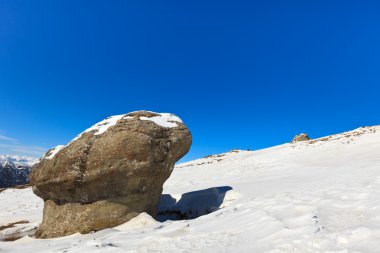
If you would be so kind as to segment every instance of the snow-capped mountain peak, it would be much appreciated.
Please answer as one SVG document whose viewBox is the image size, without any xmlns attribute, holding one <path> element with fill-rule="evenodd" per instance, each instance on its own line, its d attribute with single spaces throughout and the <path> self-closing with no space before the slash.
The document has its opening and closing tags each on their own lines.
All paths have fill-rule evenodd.
<svg viewBox="0 0 380 253">
<path fill-rule="evenodd" d="M 37 158 L 24 156 L 12 155 L 0 155 L 0 166 L 1 164 L 4 168 L 7 165 L 18 167 L 23 167 L 27 166 L 30 167 L 37 163 L 40 160 Z"/>
<path fill-rule="evenodd" d="M 6 188 L 29 183 L 28 176 L 30 172 L 33 165 L 39 161 L 37 158 L 23 156 L 11 155 L 0 155 L 0 188 Z"/>
</svg>

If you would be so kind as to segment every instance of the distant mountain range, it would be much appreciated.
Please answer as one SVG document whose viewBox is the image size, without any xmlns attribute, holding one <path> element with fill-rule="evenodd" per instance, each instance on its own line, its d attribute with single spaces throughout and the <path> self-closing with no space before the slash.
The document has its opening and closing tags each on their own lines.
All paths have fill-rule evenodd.
<svg viewBox="0 0 380 253">
<path fill-rule="evenodd" d="M 20 156 L 10 155 L 0 155 L 0 188 L 6 188 L 24 184 L 28 183 L 28 176 L 30 172 L 32 166 L 39 161 L 39 159 L 31 157 Z"/>
</svg>

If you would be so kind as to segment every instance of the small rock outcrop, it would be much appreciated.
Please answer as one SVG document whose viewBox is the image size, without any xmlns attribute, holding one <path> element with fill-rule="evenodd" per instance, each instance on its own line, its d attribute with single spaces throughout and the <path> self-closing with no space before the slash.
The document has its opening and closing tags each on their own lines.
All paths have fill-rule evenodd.
<svg viewBox="0 0 380 253">
<path fill-rule="evenodd" d="M 306 141 L 310 140 L 310 138 L 307 134 L 303 133 L 302 133 L 298 135 L 295 135 L 295 136 L 292 141 L 292 143 L 304 141 Z"/>
<path fill-rule="evenodd" d="M 86 130 L 66 145 L 57 147 L 48 151 L 39 163 L 34 166 L 30 175 L 30 180 L 35 194 L 44 199 L 43 221 L 36 233 L 37 238 L 50 238 L 68 235 L 78 232 L 85 233 L 115 226 L 130 220 L 142 212 L 146 212 L 152 216 L 156 216 L 163 185 L 171 174 L 176 162 L 188 152 L 192 141 L 190 132 L 177 116 L 170 114 L 162 114 L 145 111 L 140 111 L 127 114 L 110 117 Z"/>
</svg>

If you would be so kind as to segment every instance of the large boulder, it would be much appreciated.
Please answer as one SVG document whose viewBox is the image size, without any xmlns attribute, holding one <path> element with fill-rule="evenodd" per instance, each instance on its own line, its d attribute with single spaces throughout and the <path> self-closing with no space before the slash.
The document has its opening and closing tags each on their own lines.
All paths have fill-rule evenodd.
<svg viewBox="0 0 380 253">
<path fill-rule="evenodd" d="M 34 166 L 30 175 L 30 182 L 33 186 L 34 193 L 45 200 L 45 204 L 42 223 L 35 234 L 37 238 L 47 238 L 65 236 L 76 232 L 85 233 L 115 226 L 130 220 L 142 212 L 147 212 L 155 218 L 164 182 L 168 179 L 176 162 L 188 152 L 192 141 L 190 132 L 177 116 L 170 114 L 162 114 L 145 111 L 140 111 L 127 114 L 110 117 L 96 124 L 79 135 L 65 146 L 59 146 L 48 151 L 39 163 Z"/>
</svg>

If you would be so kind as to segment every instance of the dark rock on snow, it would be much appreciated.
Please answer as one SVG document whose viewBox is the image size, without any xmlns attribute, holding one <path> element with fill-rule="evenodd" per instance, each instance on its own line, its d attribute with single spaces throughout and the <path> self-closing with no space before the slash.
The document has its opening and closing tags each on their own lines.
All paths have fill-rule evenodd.
<svg viewBox="0 0 380 253">
<path fill-rule="evenodd" d="M 311 139 L 310 138 L 307 134 L 303 133 L 302 133 L 298 135 L 297 135 L 293 138 L 292 143 L 303 141 L 307 141 Z"/>
<path fill-rule="evenodd" d="M 76 232 L 85 233 L 115 226 L 123 223 L 133 218 L 143 211 L 155 217 L 164 182 L 168 179 L 177 161 L 187 153 L 191 145 L 191 135 L 189 131 L 179 118 L 171 114 L 161 114 L 145 111 L 139 111 L 132 113 L 110 117 L 88 129 L 64 146 L 59 146 L 47 152 L 40 162 L 34 166 L 30 176 L 30 180 L 35 194 L 44 199 L 45 203 L 42 223 L 37 231 L 36 236 L 40 238 L 48 238 L 68 235 Z"/>
</svg>

